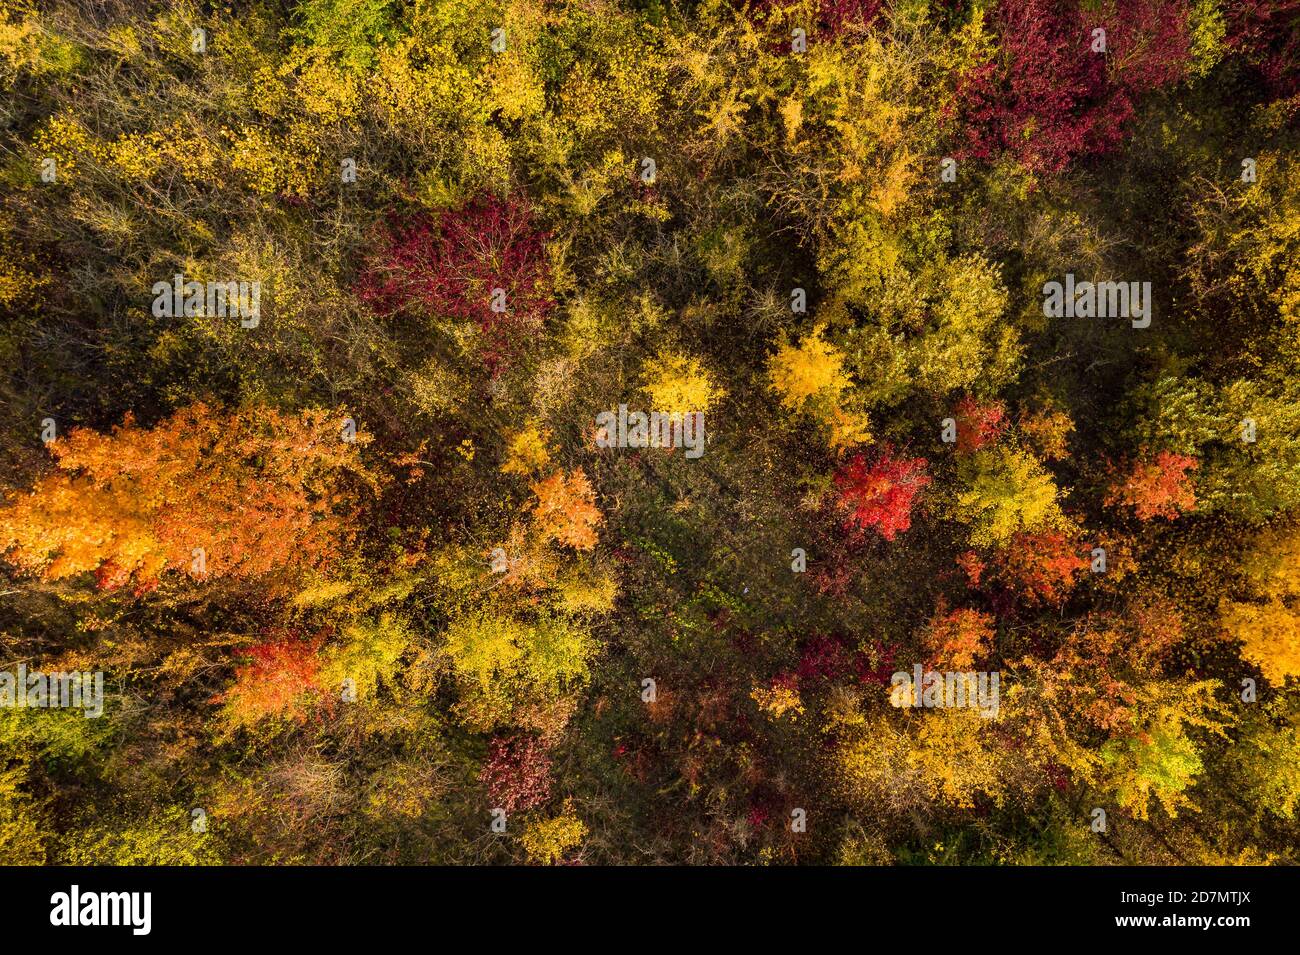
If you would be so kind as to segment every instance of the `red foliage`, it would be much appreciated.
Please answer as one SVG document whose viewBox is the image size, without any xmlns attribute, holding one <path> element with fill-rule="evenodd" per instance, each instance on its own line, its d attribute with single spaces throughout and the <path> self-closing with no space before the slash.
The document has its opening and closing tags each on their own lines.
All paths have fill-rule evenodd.
<svg viewBox="0 0 1300 955">
<path fill-rule="evenodd" d="M 97 589 L 109 591 L 118 589 L 130 581 L 132 569 L 121 565 L 115 560 L 109 559 L 98 567 L 94 572 Z"/>
<path fill-rule="evenodd" d="M 849 655 L 841 642 L 831 637 L 816 636 L 803 648 L 797 672 L 798 678 L 807 681 L 833 681 L 849 673 L 852 665 Z"/>
<path fill-rule="evenodd" d="M 850 567 L 843 565 L 837 566 L 823 566 L 810 575 L 812 584 L 820 595 L 841 598 L 845 596 L 853 579 L 853 572 Z"/>
<path fill-rule="evenodd" d="M 1107 62 L 1112 82 L 1132 98 L 1178 81 L 1185 76 L 1190 56 L 1190 0 L 1116 0 L 1092 10 L 1084 9 L 1085 31 L 1089 38 L 1094 27 L 1104 27 L 1107 34 Z"/>
<path fill-rule="evenodd" d="M 958 451 L 965 453 L 973 452 L 991 443 L 996 442 L 1006 428 L 1005 407 L 1001 402 L 981 403 L 969 395 L 959 403 L 955 412 L 955 419 L 957 427 L 957 439 L 956 444 Z"/>
<path fill-rule="evenodd" d="M 1002 62 L 995 60 L 972 69 L 959 84 L 958 99 L 963 105 L 966 144 L 958 156 L 988 159 L 1009 151 L 1027 168 L 1055 172 L 1079 154 L 1104 151 L 1119 141 L 1119 125 L 1108 108 L 1104 60 L 1088 49 L 1077 8 L 1052 0 L 1002 0 L 994 16 L 1002 37 Z"/>
<path fill-rule="evenodd" d="M 883 641 L 877 638 L 869 641 L 855 656 L 854 663 L 857 675 L 861 682 L 867 684 L 889 685 L 892 675 L 896 670 L 896 650 L 885 645 Z"/>
<path fill-rule="evenodd" d="M 820 9 L 820 19 L 826 30 L 834 36 L 853 26 L 868 26 L 872 24 L 881 11 L 883 4 L 882 0 L 821 0 Z"/>
<path fill-rule="evenodd" d="M 861 528 L 872 527 L 891 542 L 899 532 L 910 529 L 911 511 L 916 495 L 932 481 L 927 472 L 927 462 L 922 458 L 894 458 L 891 447 L 885 446 L 877 458 L 868 465 L 864 455 L 857 455 L 837 472 L 834 479 L 841 496 L 841 503 L 849 508 L 849 522 Z"/>
<path fill-rule="evenodd" d="M 488 756 L 479 780 L 486 785 L 494 807 L 501 807 L 508 813 L 527 810 L 543 804 L 551 797 L 551 761 L 540 741 L 530 736 L 514 736 L 492 740 Z"/>
<path fill-rule="evenodd" d="M 1064 599 L 1073 585 L 1075 576 L 1090 567 L 1090 560 L 1082 554 L 1079 546 L 1067 533 L 1049 530 L 1042 532 L 1022 532 L 1013 536 L 1007 547 L 999 552 L 996 571 L 997 577 L 1021 596 L 1034 603 L 1053 603 Z"/>
<path fill-rule="evenodd" d="M 531 210 L 521 196 L 503 200 L 489 196 L 435 218 L 422 213 L 404 221 L 390 221 L 379 252 L 358 280 L 358 295 L 385 314 L 413 307 L 431 308 L 449 317 L 475 321 L 484 336 L 484 362 L 494 373 L 520 350 L 529 334 L 537 330 L 553 306 L 545 247 L 546 234 L 533 227 Z M 494 288 L 505 290 L 505 312 L 493 311 Z"/>
<path fill-rule="evenodd" d="M 985 159 L 1007 151 L 1030 170 L 1051 172 L 1059 170 L 1077 157 L 1107 152 L 1120 143 L 1124 126 L 1134 111 L 1134 97 L 1179 78 L 1185 70 L 1189 46 L 1187 0 L 1118 0 L 1085 13 L 1074 0 L 1000 0 L 993 20 L 1001 36 L 1001 57 L 972 69 L 959 83 L 958 94 L 966 143 L 957 155 Z M 1107 53 L 1096 53 L 1091 49 L 1093 27 L 1106 28 Z"/>
<path fill-rule="evenodd" d="M 856 574 L 853 556 L 854 544 L 859 542 L 839 538 L 826 540 L 818 550 L 826 555 L 810 566 L 807 576 L 812 587 L 821 595 L 842 598 L 847 594 Z M 827 511 L 838 511 L 837 502 L 832 502 Z"/>
<path fill-rule="evenodd" d="M 1234 0 L 1226 6 L 1227 33 L 1226 42 L 1231 49 L 1242 54 L 1257 69 L 1274 97 L 1287 98 L 1300 93 L 1300 0 Z"/>
<path fill-rule="evenodd" d="M 308 640 L 288 637 L 256 644 L 244 651 L 249 661 L 237 668 L 233 685 L 215 701 L 226 703 L 234 713 L 238 722 L 254 722 L 264 717 L 278 715 L 301 721 L 307 714 L 307 693 L 317 688 L 317 675 L 320 664 L 317 654 L 321 641 L 320 637 Z"/>
<path fill-rule="evenodd" d="M 781 671 L 773 676 L 770 682 L 770 686 L 774 689 L 783 689 L 797 692 L 799 689 L 799 673 L 791 671 Z"/>
<path fill-rule="evenodd" d="M 802 649 L 800 661 L 791 681 L 791 687 L 801 684 L 812 687 L 821 684 L 835 683 L 845 678 L 855 679 L 865 683 L 887 685 L 894 670 L 895 651 L 878 640 L 873 641 L 863 648 L 853 649 L 845 636 L 814 636 Z"/>
<path fill-rule="evenodd" d="M 1131 505 L 1138 519 L 1145 521 L 1157 517 L 1175 518 L 1181 511 L 1195 508 L 1195 495 L 1189 471 L 1194 471 L 1199 465 L 1195 458 L 1170 452 L 1161 452 L 1152 459 L 1138 460 L 1122 473 L 1117 474 L 1106 500 L 1107 505 Z"/>
</svg>

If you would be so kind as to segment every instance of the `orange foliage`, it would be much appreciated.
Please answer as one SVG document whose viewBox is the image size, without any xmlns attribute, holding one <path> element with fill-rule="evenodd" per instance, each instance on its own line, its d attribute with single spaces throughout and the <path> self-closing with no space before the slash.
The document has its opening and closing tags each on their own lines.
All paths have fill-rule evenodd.
<svg viewBox="0 0 1300 955">
<path fill-rule="evenodd" d="M 941 609 L 928 625 L 923 637 L 926 650 L 932 655 L 937 666 L 961 670 L 971 667 L 976 659 L 988 653 L 992 646 L 994 632 L 992 615 L 973 609 L 963 609 L 945 612 Z"/>
<path fill-rule="evenodd" d="M 343 471 L 366 476 L 357 459 L 357 444 L 343 441 L 341 417 L 321 409 L 294 416 L 259 407 L 220 412 L 200 402 L 177 412 L 151 429 L 137 428 L 130 416 L 109 435 L 82 428 L 49 445 L 58 469 L 37 482 L 33 490 L 0 510 L 0 551 L 21 570 L 53 581 L 90 571 L 104 589 L 119 586 L 134 577 L 142 589 L 155 585 L 161 574 L 179 569 L 197 570 L 195 549 L 203 549 L 201 576 L 255 578 L 282 567 L 317 565 L 334 555 L 345 529 Z"/>
<path fill-rule="evenodd" d="M 1158 517 L 1175 518 L 1182 511 L 1195 507 L 1195 496 L 1189 471 L 1194 471 L 1199 464 L 1194 457 L 1161 451 L 1154 459 L 1138 460 L 1112 487 L 1106 501 L 1107 505 L 1125 505 L 1132 506 L 1138 519 L 1143 521 Z"/>
<path fill-rule="evenodd" d="M 1014 535 L 1007 546 L 998 553 L 998 577 L 1006 582 L 1017 593 L 1031 602 L 1052 603 L 1063 600 L 1073 586 L 1076 575 L 1089 568 L 1090 562 L 1070 535 L 1060 531 L 1049 530 L 1041 532 L 1024 532 Z"/>
<path fill-rule="evenodd" d="M 1022 660 L 1037 676 L 1043 696 L 1073 720 L 1110 734 L 1130 730 L 1141 686 L 1155 680 L 1168 662 L 1172 650 L 1184 637 L 1184 622 L 1175 607 L 1165 601 L 1148 598 L 1134 601 L 1121 614 L 1094 614 L 1079 622 L 1064 638 L 1049 661 Z"/>
<path fill-rule="evenodd" d="M 316 688 L 316 679 L 320 664 L 317 652 L 320 641 L 289 638 L 257 644 L 246 651 L 250 662 L 237 668 L 234 684 L 214 701 L 225 704 L 228 718 L 237 725 L 248 725 L 268 716 L 280 715 L 300 721 L 307 716 L 307 694 Z"/>
<path fill-rule="evenodd" d="M 1263 603 L 1237 603 L 1225 602 L 1222 623 L 1226 631 L 1243 642 L 1242 656 L 1259 667 L 1266 679 L 1276 686 L 1284 685 L 1289 677 L 1300 676 L 1300 614 L 1280 600 L 1273 599 Z"/>
<path fill-rule="evenodd" d="M 595 503 L 595 493 L 583 470 L 578 468 L 565 475 L 563 471 L 558 471 L 549 477 L 531 485 L 537 500 L 532 510 L 537 529 L 547 538 L 581 550 L 592 550 L 597 544 L 596 528 L 604 518 Z"/>
</svg>

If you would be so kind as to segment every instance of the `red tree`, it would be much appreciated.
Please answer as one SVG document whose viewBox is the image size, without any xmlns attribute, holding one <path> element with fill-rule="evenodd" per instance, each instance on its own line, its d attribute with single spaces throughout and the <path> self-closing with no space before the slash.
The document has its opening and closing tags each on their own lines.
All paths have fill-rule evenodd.
<svg viewBox="0 0 1300 955">
<path fill-rule="evenodd" d="M 841 503 L 849 509 L 849 522 L 861 528 L 872 527 L 891 542 L 899 532 L 910 528 L 911 511 L 915 497 L 931 480 L 927 473 L 927 462 L 922 458 L 895 458 L 887 445 L 875 460 L 868 464 L 864 455 L 857 455 L 835 474 L 835 483 L 841 497 Z"/>
<path fill-rule="evenodd" d="M 814 637 L 802 648 L 797 673 L 799 679 L 809 681 L 833 681 L 849 673 L 852 666 L 852 659 L 840 640 L 832 637 L 818 635 Z"/>
<path fill-rule="evenodd" d="M 513 736 L 493 740 L 490 744 L 488 757 L 480 776 L 480 781 L 486 785 L 494 807 L 501 807 L 508 813 L 530 809 L 548 801 L 551 789 L 551 761 L 540 741 L 530 736 Z"/>
<path fill-rule="evenodd" d="M 1006 428 L 1005 407 L 1001 402 L 981 403 L 968 395 L 956 406 L 954 419 L 957 426 L 957 450 L 966 453 L 973 452 L 988 444 L 996 442 Z"/>
<path fill-rule="evenodd" d="M 1300 0 L 1233 0 L 1226 7 L 1227 45 L 1244 56 L 1259 72 L 1273 96 L 1284 98 L 1300 94 Z"/>
<path fill-rule="evenodd" d="M 1056 172 L 1077 157 L 1107 152 L 1121 142 L 1124 126 L 1134 111 L 1134 97 L 1179 78 L 1185 69 L 1189 46 L 1187 0 L 1117 0 L 1085 12 L 1072 0 L 1000 0 L 993 19 L 1001 38 L 1001 56 L 972 70 L 959 82 L 958 93 L 965 144 L 957 155 L 988 159 L 1006 151 L 1031 170 Z M 1094 52 L 1092 30 L 1097 27 L 1106 29 L 1106 53 Z"/>
<path fill-rule="evenodd" d="M 1189 471 L 1194 471 L 1198 465 L 1196 458 L 1165 451 L 1152 458 L 1139 459 L 1122 472 L 1117 473 L 1106 500 L 1106 504 L 1132 506 L 1138 519 L 1145 521 L 1157 517 L 1173 518 L 1195 506 L 1195 495 Z"/>
<path fill-rule="evenodd" d="M 1186 0 L 1114 0 L 1091 9 L 1083 8 L 1085 34 L 1090 38 L 1094 27 L 1106 29 L 1108 71 L 1112 83 L 1130 97 L 1134 98 L 1178 81 L 1185 76 L 1190 57 L 1191 36 L 1189 23 L 1190 3 Z"/>
<path fill-rule="evenodd" d="M 433 309 L 445 316 L 475 321 L 484 336 L 484 362 L 494 373 L 518 351 L 530 334 L 536 332 L 553 305 L 545 248 L 546 234 L 534 227 L 530 208 L 522 196 L 503 200 L 489 196 L 434 218 L 424 213 L 405 220 L 390 220 L 377 253 L 359 279 L 358 295 L 385 314 L 415 307 Z"/>
<path fill-rule="evenodd" d="M 238 667 L 233 685 L 214 700 L 226 704 L 232 719 L 239 724 L 253 723 L 265 717 L 279 715 L 300 721 L 306 718 L 310 691 L 317 689 L 317 674 L 320 666 L 317 654 L 321 641 L 320 637 L 307 640 L 288 637 L 256 644 L 245 651 L 248 662 Z"/>
<path fill-rule="evenodd" d="M 996 564 L 996 576 L 1018 594 L 1032 603 L 1053 603 L 1064 599 L 1074 584 L 1075 576 L 1090 567 L 1090 562 L 1072 537 L 1063 532 L 1049 530 L 1041 532 L 1024 532 L 1014 535 L 1007 546 L 999 552 Z"/>
</svg>

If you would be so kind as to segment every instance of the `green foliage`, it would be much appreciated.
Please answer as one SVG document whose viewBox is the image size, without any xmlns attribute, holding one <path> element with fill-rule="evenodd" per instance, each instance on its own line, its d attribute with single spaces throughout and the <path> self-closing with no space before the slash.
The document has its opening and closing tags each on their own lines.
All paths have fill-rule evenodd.
<svg viewBox="0 0 1300 955">
<path fill-rule="evenodd" d="M 0 863 L 7 865 L 38 865 L 46 862 L 48 835 L 40 805 L 20 787 L 26 776 L 21 766 L 15 766 L 0 770 Z"/>
<path fill-rule="evenodd" d="M 301 23 L 298 33 L 307 44 L 326 50 L 348 69 L 358 71 L 372 69 L 376 58 L 376 46 L 389 44 L 396 35 L 399 4 L 394 0 L 303 0 L 297 8 Z"/>
<path fill-rule="evenodd" d="M 1150 710 L 1142 700 L 1131 734 L 1110 740 L 1100 751 L 1101 763 L 1120 805 L 1140 819 L 1147 818 L 1153 801 L 1171 816 L 1176 816 L 1179 808 L 1188 802 L 1184 793 L 1204 768 L 1200 750 L 1188 733 L 1194 727 L 1219 732 L 1221 724 L 1214 719 L 1217 708 L 1211 695 L 1215 687 L 1211 681 L 1205 681 L 1182 688 L 1153 686 L 1148 694 Z"/>
<path fill-rule="evenodd" d="M 972 543 L 982 546 L 1005 544 L 1018 532 L 1062 527 L 1064 519 L 1057 503 L 1058 491 L 1050 475 L 1032 455 L 1014 448 L 1000 447 L 976 452 L 962 466 L 963 479 L 969 489 L 957 492 L 953 515 L 970 526 Z"/>
<path fill-rule="evenodd" d="M 192 832 L 190 813 L 181 806 L 158 811 L 144 818 L 92 824 L 70 838 L 64 850 L 63 864 L 71 865 L 156 866 L 210 865 L 219 861 L 207 832 Z"/>
<path fill-rule="evenodd" d="M 332 689 L 341 688 L 346 680 L 351 680 L 359 700 L 371 701 L 381 683 L 392 684 L 398 671 L 398 662 L 413 640 L 412 634 L 404 622 L 390 614 L 383 614 L 377 619 L 356 621 L 344 627 L 340 642 L 328 650 L 318 677 L 320 685 Z"/>
</svg>

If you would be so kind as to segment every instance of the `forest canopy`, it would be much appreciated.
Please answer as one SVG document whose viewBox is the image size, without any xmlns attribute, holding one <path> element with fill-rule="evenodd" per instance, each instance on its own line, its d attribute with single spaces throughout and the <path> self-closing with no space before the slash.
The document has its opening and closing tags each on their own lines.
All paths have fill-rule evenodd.
<svg viewBox="0 0 1300 955">
<path fill-rule="evenodd" d="M 236 0 L 0 0 L 0 862 L 30 864 L 1300 864 L 1300 2 L 1296 0 Z M 80 674 L 75 700 L 102 685 L 101 713 L 67 704 L 66 675 Z"/>
</svg>

